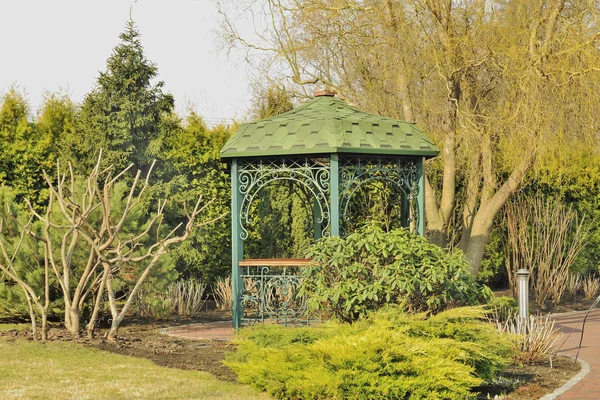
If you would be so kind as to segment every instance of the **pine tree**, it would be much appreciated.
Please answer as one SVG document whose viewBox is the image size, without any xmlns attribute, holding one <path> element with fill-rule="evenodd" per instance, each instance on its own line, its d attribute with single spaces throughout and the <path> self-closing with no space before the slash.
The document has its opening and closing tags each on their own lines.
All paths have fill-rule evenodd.
<svg viewBox="0 0 600 400">
<path fill-rule="evenodd" d="M 83 169 L 88 170 L 92 167 L 99 150 L 103 148 L 105 164 L 114 164 L 116 170 L 126 167 L 129 163 L 134 163 L 134 171 L 138 169 L 146 170 L 157 153 L 156 145 L 160 130 L 160 123 L 162 116 L 171 113 L 174 107 L 173 95 L 163 92 L 164 82 L 152 83 L 158 75 L 157 66 L 145 57 L 139 34 L 132 19 L 126 23 L 125 31 L 119 35 L 121 41 L 114 49 L 107 61 L 106 71 L 99 74 L 94 90 L 85 97 L 81 112 L 82 147 Z"/>
</svg>

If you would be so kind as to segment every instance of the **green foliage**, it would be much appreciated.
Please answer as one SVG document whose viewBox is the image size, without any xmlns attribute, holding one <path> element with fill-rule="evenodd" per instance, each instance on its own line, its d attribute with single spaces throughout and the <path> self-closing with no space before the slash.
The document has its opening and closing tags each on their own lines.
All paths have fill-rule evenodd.
<svg viewBox="0 0 600 400">
<path fill-rule="evenodd" d="M 466 399 L 475 397 L 471 390 L 492 377 L 505 366 L 511 353 L 511 344 L 491 325 L 481 321 L 485 314 L 484 309 L 471 307 L 449 310 L 427 319 L 422 314 L 410 316 L 402 313 L 399 308 L 386 308 L 352 325 L 330 322 L 314 328 L 286 328 L 279 326 L 257 326 L 240 331 L 236 338 L 237 352 L 229 355 L 226 364 L 236 372 L 240 380 L 281 399 L 337 399 L 358 398 L 381 399 Z"/>
<path fill-rule="evenodd" d="M 206 200 L 215 199 L 205 214 L 207 218 L 211 219 L 228 212 L 231 199 L 230 189 L 231 185 L 227 165 L 220 162 L 219 151 L 230 136 L 234 127 L 221 125 L 209 129 L 200 116 L 189 109 L 184 125 L 173 115 L 163 120 L 163 125 L 170 125 L 163 131 L 161 161 L 163 166 L 159 171 L 165 183 L 160 186 L 160 192 L 157 196 L 167 196 L 173 198 L 173 204 L 181 204 L 186 201 L 193 202 L 201 195 Z M 180 244 L 174 251 L 173 257 L 178 269 L 185 278 L 198 277 L 207 282 L 213 282 L 215 277 L 224 275 L 229 268 L 231 261 L 230 239 L 231 233 L 230 217 L 226 216 L 213 224 L 196 229 L 187 241 Z M 183 221 L 184 210 L 180 208 L 173 208 L 165 220 L 169 225 L 174 226 Z"/>
<path fill-rule="evenodd" d="M 81 141 L 82 139 L 77 130 L 77 119 L 78 117 L 76 107 L 67 94 L 55 93 L 47 93 L 44 98 L 39 114 L 36 121 L 36 127 L 42 137 L 49 138 L 54 145 L 54 157 L 59 158 L 64 168 L 70 162 L 77 167 L 79 154 L 77 153 L 82 145 Z"/>
<path fill-rule="evenodd" d="M 387 233 L 372 224 L 358 230 L 345 238 L 333 237 L 324 238 L 317 242 L 307 254 L 315 261 L 313 265 L 302 270 L 304 282 L 301 290 L 310 300 L 314 308 L 329 313 L 346 322 L 353 322 L 372 311 L 389 304 L 399 304 L 409 312 L 439 312 L 448 308 L 464 305 L 472 305 L 489 298 L 491 292 L 487 287 L 478 285 L 470 274 L 468 265 L 460 252 L 448 253 L 437 246 L 430 244 L 422 237 L 411 234 L 403 228 Z"/>
<path fill-rule="evenodd" d="M 518 309 L 518 302 L 514 298 L 506 296 L 502 296 L 498 297 L 494 296 L 489 303 L 488 307 L 492 309 L 504 309 L 510 312 L 516 312 Z"/>
<path fill-rule="evenodd" d="M 10 88 L 3 96 L 0 111 L 0 185 L 7 185 L 12 187 L 18 201 L 28 198 L 35 206 L 41 206 L 47 197 L 47 192 L 42 170 L 52 171 L 55 158 L 53 151 L 53 136 L 44 130 L 38 131 L 33 123 L 29 122 L 29 106 L 23 95 L 14 88 Z"/>
<path fill-rule="evenodd" d="M 313 197 L 304 193 L 304 187 L 290 180 L 283 180 L 272 183 L 258 192 L 257 200 L 250 209 L 249 237 L 245 244 L 245 253 L 248 258 L 276 258 L 280 257 L 289 258 L 302 257 L 313 242 L 312 237 L 312 211 Z"/>
<path fill-rule="evenodd" d="M 499 218 L 497 217 L 495 227 L 490 234 L 485 253 L 484 258 L 481 263 L 480 271 L 477 277 L 478 282 L 494 288 L 503 288 L 508 286 L 507 280 L 506 263 L 506 224 Z"/>
<path fill-rule="evenodd" d="M 152 161 L 158 153 L 155 142 L 159 138 L 161 117 L 173 111 L 174 101 L 172 95 L 163 93 L 164 82 L 153 82 L 158 73 L 157 66 L 145 57 L 140 39 L 140 35 L 131 19 L 127 24 L 124 32 L 119 35 L 121 42 L 113 49 L 113 53 L 107 60 L 107 69 L 98 76 L 95 89 L 85 97 L 81 111 L 80 128 L 83 136 L 80 154 L 81 160 L 80 167 L 82 171 L 90 171 L 96 161 L 99 149 L 104 151 L 104 165 L 114 165 L 116 170 L 121 170 L 133 162 L 135 172 L 138 168 L 146 171 Z"/>
<path fill-rule="evenodd" d="M 14 255 L 16 248 L 20 249 L 13 261 L 16 274 L 25 282 L 41 297 L 44 292 L 44 273 L 43 244 L 28 236 L 24 237 L 21 243 L 20 238 L 21 233 L 20 226 L 28 224 L 29 214 L 15 203 L 15 196 L 12 190 L 4 186 L 0 186 L 0 218 L 2 225 L 2 232 L 0 232 L 0 238 L 10 258 Z M 8 314 L 12 316 L 29 317 L 29 310 L 24 292 L 18 284 L 0 272 L 0 314 Z M 41 234 L 41 227 L 38 223 L 34 223 L 34 230 L 37 234 Z M 0 263 L 4 258 L 0 256 Z M 53 307 L 57 306 L 56 302 Z"/>
<path fill-rule="evenodd" d="M 600 218 L 600 155 L 597 148 L 586 146 L 579 146 L 569 145 L 569 150 L 548 158 L 542 167 L 537 171 L 532 184 L 528 189 L 535 192 L 562 198 L 567 205 L 572 205 L 579 215 L 584 215 L 588 221 L 590 229 L 587 236 L 587 245 L 579 255 L 574 265 L 574 269 L 582 274 L 598 272 L 600 265 Z"/>
</svg>

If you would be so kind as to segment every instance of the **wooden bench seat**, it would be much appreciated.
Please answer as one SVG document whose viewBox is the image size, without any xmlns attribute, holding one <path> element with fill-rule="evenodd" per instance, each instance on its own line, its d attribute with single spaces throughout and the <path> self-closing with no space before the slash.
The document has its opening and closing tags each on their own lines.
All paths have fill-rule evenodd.
<svg viewBox="0 0 600 400">
<path fill-rule="evenodd" d="M 267 266 L 307 266 L 312 263 L 312 259 L 300 258 L 272 258 L 268 259 L 247 259 L 239 262 L 239 267 L 244 267 Z"/>
</svg>

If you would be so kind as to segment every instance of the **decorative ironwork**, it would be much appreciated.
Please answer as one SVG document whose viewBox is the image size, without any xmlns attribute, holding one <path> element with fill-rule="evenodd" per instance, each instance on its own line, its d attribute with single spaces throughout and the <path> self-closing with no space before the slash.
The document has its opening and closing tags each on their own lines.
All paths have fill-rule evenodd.
<svg viewBox="0 0 600 400">
<path fill-rule="evenodd" d="M 298 289 L 301 283 L 299 275 L 299 267 L 276 267 L 258 266 L 256 267 L 243 267 L 241 276 L 244 286 L 241 296 L 241 303 L 244 310 L 244 315 L 242 319 L 242 324 L 248 326 L 258 323 L 264 323 L 267 319 L 285 326 L 292 324 L 309 324 L 310 320 L 306 299 L 298 294 Z"/>
<path fill-rule="evenodd" d="M 339 179 L 340 193 L 340 221 L 346 221 L 348 217 L 348 208 L 351 200 L 360 188 L 373 181 L 383 181 L 402 193 L 407 203 L 408 216 L 406 216 L 407 226 L 414 226 L 418 218 L 418 209 L 417 205 L 419 190 L 418 180 L 419 174 L 417 163 L 413 160 L 405 157 L 371 156 L 358 155 L 340 157 Z"/>
<path fill-rule="evenodd" d="M 321 226 L 323 236 L 328 235 L 329 221 L 329 158 L 303 158 L 281 158 L 273 159 L 269 158 L 249 159 L 242 160 L 240 165 L 238 182 L 239 186 L 239 191 L 242 196 L 240 215 L 240 223 L 241 229 L 240 238 L 245 241 L 248 237 L 247 227 L 250 223 L 250 208 L 259 191 L 273 182 L 284 180 L 289 180 L 299 184 L 315 199 L 320 211 L 317 221 Z"/>
</svg>

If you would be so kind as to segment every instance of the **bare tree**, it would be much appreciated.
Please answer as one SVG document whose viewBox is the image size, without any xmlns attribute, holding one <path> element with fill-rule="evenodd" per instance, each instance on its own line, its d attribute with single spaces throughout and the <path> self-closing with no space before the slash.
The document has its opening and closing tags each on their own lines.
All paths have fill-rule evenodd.
<svg viewBox="0 0 600 400">
<path fill-rule="evenodd" d="M 159 205 L 159 210 L 148 225 L 146 232 L 137 235 L 133 235 L 123 240 L 114 232 L 111 234 L 117 238 L 109 248 L 103 249 L 97 249 L 103 268 L 103 284 L 106 288 L 112 320 L 109 338 L 116 338 L 118 334 L 118 329 L 145 280 L 159 261 L 161 257 L 167 253 L 169 247 L 187 239 L 194 228 L 214 223 L 224 215 L 196 224 L 197 217 L 211 204 L 214 199 L 202 205 L 202 198 L 200 196 L 191 212 L 186 212 L 187 222 L 176 227 L 163 237 L 157 237 L 154 244 L 141 251 L 143 237 L 149 232 L 150 228 L 161 224 L 163 216 L 164 202 Z M 125 264 L 135 263 L 144 266 L 132 290 L 128 294 L 124 304 L 119 311 L 115 293 L 113 273 Z M 110 213 L 104 213 L 105 221 L 109 231 L 114 228 L 110 223 Z M 94 318 L 88 326 L 88 331 L 93 329 Z M 139 173 L 138 174 L 131 189 L 135 187 Z M 177 234 L 180 228 L 184 228 L 181 233 Z M 98 304 L 96 303 L 93 310 L 96 311 Z"/>
<path fill-rule="evenodd" d="M 131 182 L 127 183 L 126 173 L 131 169 L 131 165 L 122 171 L 114 174 L 112 166 L 100 170 L 102 155 L 101 151 L 97 163 L 82 185 L 77 181 L 70 163 L 66 172 L 62 172 L 59 164 L 54 182 L 49 176 L 44 175 L 50 191 L 50 203 L 45 214 L 40 214 L 29 204 L 30 213 L 44 226 L 43 235 L 39 236 L 30 229 L 24 231 L 44 243 L 46 250 L 46 268 L 51 268 L 61 290 L 65 305 L 65 327 L 74 336 L 80 335 L 81 311 L 91 294 L 95 292 L 92 315 L 87 326 L 88 336 L 92 337 L 97 319 L 106 293 L 112 318 L 111 337 L 116 337 L 119 327 L 131 305 L 133 299 L 146 279 L 171 246 L 186 240 L 195 227 L 213 223 L 224 215 L 197 224 L 198 215 L 211 204 L 213 199 L 203 204 L 200 196 L 191 212 L 186 209 L 187 222 L 180 224 L 164 235 L 162 225 L 166 200 L 160 200 L 155 212 L 149 215 L 145 224 L 129 227 L 128 222 L 141 207 L 148 189 L 152 166 L 143 180 L 139 170 Z M 119 312 L 115 292 L 115 276 L 126 267 L 133 274 L 139 269 L 139 276 L 134 276 L 135 285 L 129 293 L 123 307 Z M 117 189 L 118 185 L 127 195 L 122 199 L 117 197 L 121 192 Z"/>
<path fill-rule="evenodd" d="M 17 236 L 11 235 L 13 240 L 5 235 L 5 225 L 8 220 L 0 218 L 0 271 L 19 286 L 22 290 L 25 296 L 29 310 L 32 329 L 32 335 L 35 341 L 38 337 L 36 309 L 39 314 L 41 319 L 41 340 L 46 341 L 48 331 L 47 316 L 50 303 L 49 286 L 49 271 L 47 262 L 44 263 L 44 275 L 43 300 L 41 300 L 42 295 L 35 290 L 31 284 L 27 282 L 26 273 L 15 266 L 15 261 L 21 250 L 22 246 L 28 235 L 32 232 L 31 227 L 32 222 L 31 218 L 25 226 L 20 226 L 14 217 L 13 221 L 20 232 Z M 44 250 L 47 251 L 46 245 Z"/>
</svg>

